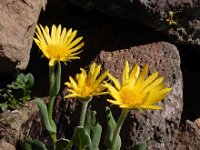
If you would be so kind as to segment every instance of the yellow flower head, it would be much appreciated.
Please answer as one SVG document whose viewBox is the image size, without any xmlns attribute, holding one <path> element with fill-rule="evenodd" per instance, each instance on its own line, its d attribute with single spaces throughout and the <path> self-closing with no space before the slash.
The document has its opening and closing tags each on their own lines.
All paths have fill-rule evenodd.
<svg viewBox="0 0 200 150">
<path fill-rule="evenodd" d="M 176 23 L 178 22 L 174 21 L 174 12 L 173 11 L 169 11 L 168 14 L 168 18 L 166 19 L 166 23 L 167 22 L 169 26 L 176 25 L 178 24 Z"/>
<path fill-rule="evenodd" d="M 76 75 L 76 79 L 75 80 L 70 76 L 69 78 L 70 82 L 66 82 L 65 84 L 69 89 L 67 90 L 71 93 L 68 95 L 64 97 L 67 98 L 78 97 L 84 99 L 88 99 L 89 97 L 106 94 L 108 93 L 103 91 L 107 88 L 102 85 L 102 82 L 106 77 L 108 73 L 107 71 L 102 74 L 99 78 L 97 78 L 100 72 L 101 66 L 101 65 L 96 66 L 96 65 L 97 64 L 93 63 L 90 68 L 88 75 L 87 75 L 86 71 L 82 68 L 80 69 L 81 71 L 81 73 Z"/>
<path fill-rule="evenodd" d="M 33 38 L 35 42 L 42 51 L 45 57 L 47 57 L 49 60 L 49 66 L 53 66 L 55 63 L 55 61 L 63 61 L 65 64 L 67 60 L 73 59 L 77 59 L 81 58 L 76 55 L 82 51 L 76 51 L 78 50 L 84 46 L 84 42 L 80 42 L 83 38 L 84 37 L 80 37 L 76 39 L 75 38 L 77 31 L 72 31 L 72 29 L 67 30 L 65 27 L 61 32 L 61 26 L 60 24 L 57 28 L 55 25 L 52 25 L 51 31 L 51 35 L 49 32 L 50 32 L 48 27 L 47 26 L 43 27 L 42 25 L 37 25 L 36 28 L 36 34 L 37 38 Z"/>
<path fill-rule="evenodd" d="M 165 88 L 165 84 L 163 82 L 164 78 L 162 77 L 158 77 L 158 72 L 153 73 L 152 75 L 147 78 L 145 78 L 148 72 L 148 65 L 145 65 L 145 66 L 141 73 L 140 72 L 140 68 L 138 64 L 137 63 L 129 74 L 129 65 L 127 61 L 126 62 L 122 77 L 122 86 L 120 83 L 116 78 L 109 74 L 108 76 L 113 82 L 115 86 L 113 86 L 109 83 L 105 83 L 105 85 L 108 89 L 109 92 L 114 99 L 115 100 L 112 100 L 108 99 L 109 102 L 116 105 L 119 105 L 121 108 L 130 110 L 133 109 L 161 109 L 161 106 L 155 105 L 155 103 L 157 103 L 163 99 L 166 95 L 168 92 L 172 90 L 172 88 Z"/>
</svg>

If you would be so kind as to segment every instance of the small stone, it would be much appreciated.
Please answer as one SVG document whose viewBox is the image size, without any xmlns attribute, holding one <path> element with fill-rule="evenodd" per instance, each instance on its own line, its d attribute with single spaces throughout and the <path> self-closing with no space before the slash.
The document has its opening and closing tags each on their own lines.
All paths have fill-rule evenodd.
<svg viewBox="0 0 200 150">
<path fill-rule="evenodd" d="M 1 140 L 0 141 L 0 150 L 16 150 L 15 146 L 11 144 L 6 142 L 7 141 Z"/>
</svg>

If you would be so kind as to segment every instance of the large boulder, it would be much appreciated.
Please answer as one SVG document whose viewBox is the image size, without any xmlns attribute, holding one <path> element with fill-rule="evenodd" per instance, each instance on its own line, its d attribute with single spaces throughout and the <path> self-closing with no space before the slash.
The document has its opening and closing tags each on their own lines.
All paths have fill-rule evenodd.
<svg viewBox="0 0 200 150">
<path fill-rule="evenodd" d="M 95 9 L 113 16 L 118 16 L 132 20 L 136 20 L 139 22 L 156 30 L 164 33 L 169 36 L 172 41 L 180 44 L 187 44 L 196 45 L 200 46 L 200 0 L 161 0 L 157 1 L 153 0 L 115 0 L 105 1 L 94 0 L 90 1 L 86 0 L 71 0 L 72 4 L 78 5 L 87 9 Z M 165 20 L 170 18 L 169 13 L 171 10 L 174 14 L 173 15 L 173 19 L 177 24 L 171 25 Z"/>
<path fill-rule="evenodd" d="M 148 149 L 153 150 L 161 150 L 174 149 L 176 145 L 176 139 L 178 135 L 179 126 L 183 107 L 183 93 L 182 74 L 180 68 L 180 61 L 179 54 L 176 47 L 174 45 L 164 42 L 155 43 L 132 47 L 128 49 L 118 50 L 112 52 L 106 51 L 102 51 L 97 59 L 103 66 L 103 70 L 109 70 L 111 74 L 115 76 L 119 79 L 121 79 L 121 75 L 125 64 L 125 60 L 129 60 L 129 64 L 133 65 L 137 63 L 141 66 L 144 66 L 145 64 L 149 64 L 150 73 L 157 71 L 159 71 L 160 75 L 164 76 L 166 83 L 168 87 L 174 88 L 162 102 L 163 110 L 159 111 L 152 111 L 148 110 L 143 112 L 133 110 L 130 114 L 126 121 L 124 125 L 121 133 L 123 142 L 123 149 L 126 149 L 133 144 L 143 140 L 146 140 L 148 144 Z M 117 111 L 115 107 L 111 107 L 113 111 Z"/>
<path fill-rule="evenodd" d="M 22 1 L 16 0 L 0 0 L 0 15 L 1 13 L 0 22 L 0 72 L 3 72 L 12 71 L 16 69 L 24 69 L 27 67 L 29 60 L 30 54 L 30 50 L 32 46 L 33 37 L 34 35 L 35 25 L 37 22 L 42 7 L 45 8 L 46 0 L 20 0 Z"/>
</svg>

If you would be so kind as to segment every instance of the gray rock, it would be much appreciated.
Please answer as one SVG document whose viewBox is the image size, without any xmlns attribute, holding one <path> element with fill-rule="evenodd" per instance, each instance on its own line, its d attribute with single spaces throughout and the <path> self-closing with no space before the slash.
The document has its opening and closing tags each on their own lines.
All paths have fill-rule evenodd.
<svg viewBox="0 0 200 150">
<path fill-rule="evenodd" d="M 198 0 L 140 0 L 112 0 L 108 1 L 90 0 L 71 0 L 72 3 L 78 5 L 87 9 L 95 9 L 113 16 L 118 16 L 132 20 L 136 20 L 141 23 L 165 34 L 168 35 L 169 39 L 176 43 L 196 45 L 200 46 L 200 1 Z M 169 16 L 169 11 L 174 11 L 174 16 L 173 18 L 177 25 L 169 25 L 166 20 Z"/>
<path fill-rule="evenodd" d="M 144 66 L 145 64 L 149 64 L 150 73 L 157 71 L 159 71 L 160 75 L 164 76 L 166 83 L 168 87 L 174 88 L 162 102 L 163 110 L 159 111 L 151 111 L 147 110 L 143 112 L 133 110 L 130 115 L 127 119 L 124 125 L 121 133 L 123 142 L 123 149 L 127 149 L 127 147 L 133 144 L 143 140 L 147 141 L 149 150 L 163 150 L 172 149 L 176 146 L 175 139 L 177 138 L 178 132 L 183 106 L 183 91 L 182 74 L 180 68 L 180 61 L 179 54 L 176 47 L 174 45 L 164 42 L 155 43 L 132 47 L 128 49 L 113 51 L 115 52 L 102 51 L 97 59 L 99 63 L 103 64 L 104 70 L 110 70 L 110 73 L 117 77 L 119 79 L 121 79 L 121 75 L 124 67 L 125 60 L 129 60 L 129 64 L 133 65 L 137 63 L 141 66 Z M 115 108 L 110 107 L 114 110 Z"/>
<path fill-rule="evenodd" d="M 36 104 L 32 101 L 31 101 L 27 103 L 22 107 L 18 110 L 12 111 L 6 111 L 0 114 L 0 139 L 2 139 L 7 142 L 11 144 L 16 145 L 16 144 L 18 140 L 22 140 L 25 136 L 26 137 L 30 135 L 30 130 L 33 123 L 34 118 L 38 115 L 39 111 L 39 110 Z M 39 134 L 38 132 L 37 134 Z"/>
<path fill-rule="evenodd" d="M 181 131 L 178 137 L 178 141 L 176 146 L 175 149 L 180 150 L 199 150 L 200 148 L 200 129 L 196 124 L 196 122 L 194 122 L 187 120 L 184 126 L 185 127 L 182 127 Z"/>
<path fill-rule="evenodd" d="M 35 24 L 36 24 L 42 7 L 44 8 L 45 6 L 46 0 L 20 0 L 22 1 L 16 0 L 0 0 L 0 15 L 1 13 L 0 22 L 0 72 L 3 72 L 12 71 L 16 69 L 24 69 L 27 67 L 29 60 L 30 54 L 30 50 L 32 46 L 33 36 L 34 36 Z"/>
</svg>

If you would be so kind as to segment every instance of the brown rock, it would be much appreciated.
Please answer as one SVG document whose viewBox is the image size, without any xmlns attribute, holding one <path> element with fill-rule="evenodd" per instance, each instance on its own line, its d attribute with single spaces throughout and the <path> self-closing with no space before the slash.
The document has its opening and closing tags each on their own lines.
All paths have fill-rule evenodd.
<svg viewBox="0 0 200 150">
<path fill-rule="evenodd" d="M 42 7 L 44 8 L 46 1 L 47 0 L 21 0 L 23 1 L 15 0 L 1 0 L 0 3 L 0 15 L 1 13 L 0 22 L 0 72 L 4 72 L 11 71 L 17 69 L 24 69 L 27 67 L 29 60 L 30 50 L 32 46 L 33 36 L 34 36 L 35 24 L 36 24 Z"/>
<path fill-rule="evenodd" d="M 14 145 L 12 145 L 3 140 L 0 140 L 0 150 L 16 150 Z"/>
<path fill-rule="evenodd" d="M 177 138 L 180 120 L 183 107 L 182 93 L 183 91 L 182 76 L 180 68 L 180 60 L 179 55 L 177 49 L 174 45 L 164 42 L 159 42 L 150 44 L 132 47 L 128 49 L 113 51 L 115 52 L 102 51 L 97 59 L 102 65 L 103 63 L 104 70 L 110 70 L 110 73 L 117 77 L 119 79 L 121 79 L 121 75 L 125 64 L 125 60 L 129 60 L 129 64 L 133 65 L 137 63 L 141 66 L 144 66 L 145 64 L 149 64 L 150 73 L 157 71 L 159 71 L 160 75 L 164 76 L 168 87 L 174 88 L 162 102 L 163 110 L 159 111 L 150 111 L 148 110 L 143 112 L 133 110 L 130 115 L 127 119 L 124 125 L 121 133 L 123 145 L 123 149 L 125 149 L 133 144 L 143 140 L 147 141 L 149 150 L 163 150 L 172 149 L 176 146 L 175 139 Z M 112 108 L 114 112 L 114 109 L 116 108 Z"/>
<path fill-rule="evenodd" d="M 200 130 L 198 126 L 194 122 L 187 120 L 184 126 L 185 127 L 182 127 L 181 131 L 178 138 L 178 142 L 175 148 L 175 149 L 180 150 L 199 150 L 200 148 Z"/>
<path fill-rule="evenodd" d="M 36 104 L 32 101 L 29 102 L 18 110 L 12 111 L 6 111 L 0 114 L 0 139 L 2 139 L 11 144 L 16 145 L 17 141 L 20 140 L 29 135 L 29 131 L 33 123 L 33 121 L 35 117 L 38 114 L 39 110 Z"/>
</svg>

